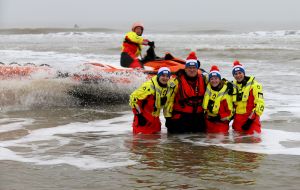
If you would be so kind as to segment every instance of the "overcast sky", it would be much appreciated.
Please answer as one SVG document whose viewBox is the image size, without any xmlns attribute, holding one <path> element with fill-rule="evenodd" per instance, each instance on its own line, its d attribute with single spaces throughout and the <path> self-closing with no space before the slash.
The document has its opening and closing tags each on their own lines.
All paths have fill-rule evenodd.
<svg viewBox="0 0 300 190">
<path fill-rule="evenodd" d="M 161 27 L 166 28 L 180 26 L 188 26 L 196 28 L 200 26 L 209 28 L 228 27 L 248 26 L 259 27 L 274 27 L 277 29 L 300 29 L 300 0 L 0 0 L 0 28 L 25 27 L 73 27 L 75 23 L 82 27 L 110 27 L 117 28 L 130 26 L 135 21 L 142 21 L 147 27 Z"/>
</svg>

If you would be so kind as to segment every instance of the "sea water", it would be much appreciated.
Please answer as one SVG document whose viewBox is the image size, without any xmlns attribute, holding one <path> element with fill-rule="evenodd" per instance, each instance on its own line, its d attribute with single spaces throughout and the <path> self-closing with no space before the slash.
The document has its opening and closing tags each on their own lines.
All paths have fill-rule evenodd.
<svg viewBox="0 0 300 190">
<path fill-rule="evenodd" d="M 165 52 L 171 52 L 175 57 L 186 58 L 190 51 L 195 51 L 202 67 L 209 72 L 211 65 L 219 65 L 222 77 L 233 80 L 231 73 L 233 60 L 238 60 L 244 65 L 247 75 L 253 75 L 263 86 L 266 107 L 262 118 L 262 134 L 253 136 L 236 136 L 231 130 L 228 136 L 198 134 L 176 135 L 167 135 L 163 115 L 161 119 L 163 124 L 161 134 L 133 136 L 131 126 L 133 117 L 127 102 L 130 93 L 147 79 L 142 75 L 131 85 L 114 86 L 110 84 L 95 84 L 89 89 L 97 93 L 100 102 L 83 106 L 78 98 L 69 93 L 71 88 L 85 88 L 68 78 L 52 78 L 44 74 L 24 80 L 0 80 L 0 164 L 1 168 L 0 181 L 0 189 L 167 189 L 298 189 L 300 177 L 300 105 L 299 101 L 300 87 L 298 76 L 300 72 L 300 32 L 296 30 L 292 31 L 256 31 L 242 32 L 218 30 L 196 31 L 145 32 L 143 36 L 155 41 L 157 56 L 163 56 Z M 37 65 L 47 64 L 57 71 L 72 74 L 80 71 L 84 63 L 92 61 L 109 64 L 119 68 L 120 48 L 125 31 L 102 29 L 93 30 L 85 29 L 36 29 L 32 30 L 9 29 L 0 31 L 0 61 L 6 64 L 16 62 L 22 65 L 29 62 Z M 119 95 L 107 102 L 107 96 Z"/>
</svg>

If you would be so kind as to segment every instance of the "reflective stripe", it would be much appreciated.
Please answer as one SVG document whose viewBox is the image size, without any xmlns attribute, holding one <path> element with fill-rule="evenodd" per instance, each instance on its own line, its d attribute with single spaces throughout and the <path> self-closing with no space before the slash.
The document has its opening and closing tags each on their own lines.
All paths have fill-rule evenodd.
<svg viewBox="0 0 300 190">
<path fill-rule="evenodd" d="M 135 32 L 132 31 L 127 33 L 123 42 L 122 51 L 122 52 L 126 52 L 130 54 L 135 55 L 137 57 L 141 54 L 142 46 L 144 40 L 143 37 L 137 35 Z"/>
<path fill-rule="evenodd" d="M 238 89 L 235 91 L 238 91 L 234 94 L 233 98 L 236 109 L 236 113 L 239 114 L 245 114 L 245 113 L 254 111 L 257 113 L 255 114 L 261 115 L 264 109 L 264 102 L 263 97 L 258 93 L 262 93 L 262 86 L 258 83 L 255 81 L 253 76 L 251 76 L 249 80 L 247 82 L 245 86 L 243 86 L 235 81 L 234 84 L 234 86 Z M 253 108 L 249 108 L 248 101 L 251 89 L 253 90 L 252 93 L 253 93 L 254 101 L 254 106 Z M 240 94 L 244 94 L 243 95 L 240 100 L 236 97 Z M 248 110 L 247 112 L 247 108 L 248 106 Z"/>
<path fill-rule="evenodd" d="M 205 97 L 206 95 L 211 96 L 212 93 L 210 89 L 208 88 L 207 88 L 205 93 Z"/>
<path fill-rule="evenodd" d="M 225 95 L 229 93 L 226 91 L 224 92 L 220 91 L 217 97 L 220 97 Z M 225 90 L 226 90 L 226 89 L 225 88 Z"/>
<path fill-rule="evenodd" d="M 233 101 L 235 102 L 242 101 L 246 101 L 248 100 L 251 87 L 254 82 L 254 78 L 252 75 L 249 80 L 247 82 L 245 86 L 242 86 L 242 84 L 238 84 L 237 81 L 234 81 L 233 86 L 235 88 L 236 92 L 234 94 Z M 243 94 L 242 98 L 240 99 L 242 100 L 238 100 L 237 96 L 239 96 L 239 94 Z"/>
<path fill-rule="evenodd" d="M 204 98 L 203 104 L 203 108 L 207 110 L 208 108 L 209 100 L 211 100 L 215 103 L 213 105 L 212 112 L 208 115 L 214 115 L 216 116 L 219 112 L 221 100 L 222 100 L 224 96 L 228 94 L 227 90 L 227 86 L 225 85 L 223 85 L 222 89 L 220 91 L 216 91 L 212 90 L 211 86 L 209 83 L 207 86 L 206 92 Z"/>
<path fill-rule="evenodd" d="M 158 110 L 154 110 L 153 114 L 154 116 L 158 116 L 160 115 L 161 105 L 161 98 L 166 97 L 167 97 L 167 95 L 169 91 L 169 87 L 167 87 L 165 88 L 160 86 L 157 81 L 157 76 L 155 76 L 151 78 L 151 81 L 153 85 L 151 85 L 151 87 L 154 91 L 155 101 L 155 108 Z"/>
<path fill-rule="evenodd" d="M 169 86 L 165 87 L 160 87 L 157 81 L 157 76 L 154 76 L 149 80 L 144 83 L 130 95 L 130 103 L 129 103 L 132 108 L 136 108 L 136 104 L 137 105 L 139 100 L 143 100 L 148 98 L 147 97 L 150 95 L 153 95 L 155 99 L 155 103 L 154 103 L 153 107 L 156 108 L 152 113 L 153 116 L 158 116 L 160 115 L 161 105 L 161 98 L 166 97 L 168 97 L 169 90 Z"/>
</svg>

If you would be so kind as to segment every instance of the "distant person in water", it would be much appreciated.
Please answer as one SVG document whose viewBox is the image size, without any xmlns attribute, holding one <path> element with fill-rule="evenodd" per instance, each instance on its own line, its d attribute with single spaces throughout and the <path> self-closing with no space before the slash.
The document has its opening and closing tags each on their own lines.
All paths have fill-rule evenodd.
<svg viewBox="0 0 300 190">
<path fill-rule="evenodd" d="M 233 90 L 232 84 L 225 80 L 221 80 L 221 74 L 217 66 L 213 65 L 208 76 L 209 80 L 204 97 L 203 104 L 203 109 L 205 110 L 205 114 L 206 132 L 209 133 L 218 133 L 227 134 L 229 129 L 229 123 L 233 114 L 232 92 Z"/>
<path fill-rule="evenodd" d="M 261 132 L 261 128 L 260 117 L 264 110 L 264 102 L 262 89 L 262 85 L 255 80 L 253 76 L 245 76 L 245 70 L 242 64 L 238 61 L 234 61 L 232 73 L 235 80 L 233 85 L 234 89 L 233 95 L 233 99 L 235 110 L 234 121 L 232 126 L 235 131 L 241 133 L 250 134 L 254 134 L 254 132 L 259 133 Z"/>
<path fill-rule="evenodd" d="M 157 75 L 154 76 L 149 80 L 144 83 L 130 95 L 130 101 L 129 105 L 130 105 L 133 111 L 134 115 L 134 120 L 132 125 L 134 134 L 150 134 L 159 133 L 161 130 L 161 123 L 159 117 L 161 109 L 164 108 L 164 113 L 169 97 L 169 89 L 168 82 L 170 78 L 171 74 L 170 69 L 166 67 L 161 67 L 158 71 Z"/>
<path fill-rule="evenodd" d="M 141 55 L 142 45 L 145 45 L 154 46 L 154 42 L 149 41 L 148 39 L 144 39 L 142 36 L 144 30 L 144 26 L 141 23 L 138 22 L 134 23 L 132 27 L 132 31 L 131 31 L 127 33 L 123 42 L 122 49 L 121 58 L 120 60 L 121 66 L 125 67 L 134 68 L 143 68 L 143 63 L 137 58 Z"/>
</svg>

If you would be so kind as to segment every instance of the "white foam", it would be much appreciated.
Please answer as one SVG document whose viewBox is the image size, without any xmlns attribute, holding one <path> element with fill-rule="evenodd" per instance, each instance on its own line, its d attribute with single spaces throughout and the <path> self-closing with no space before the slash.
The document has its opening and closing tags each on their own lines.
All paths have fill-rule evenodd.
<svg viewBox="0 0 300 190">
<path fill-rule="evenodd" d="M 58 70 L 58 71 L 69 72 L 73 73 L 77 67 L 81 67 L 83 63 L 90 62 L 92 59 L 94 62 L 105 63 L 109 63 L 114 66 L 119 66 L 119 55 L 112 56 L 112 55 L 87 54 L 69 53 L 62 53 L 50 51 L 39 52 L 28 50 L 0 50 L 1 62 L 8 63 L 13 62 L 17 62 L 21 64 L 28 62 L 34 63 L 37 65 L 43 64 L 47 64 Z"/>
<path fill-rule="evenodd" d="M 0 105 L 3 111 L 8 110 L 21 109 L 33 107 L 38 106 L 55 106 L 70 105 L 74 104 L 72 97 L 67 94 L 68 90 L 72 88 L 72 85 L 76 84 L 76 81 L 64 78 L 62 79 L 43 79 L 21 80 L 0 80 L 0 88 L 1 94 Z"/>
<path fill-rule="evenodd" d="M 7 62 L 9 63 L 14 61 L 22 63 L 27 62 L 33 62 L 39 64 L 48 64 L 60 70 L 67 71 L 72 71 L 76 66 L 91 60 L 97 60 L 100 62 L 110 64 L 115 66 L 119 66 L 120 52 L 120 48 L 124 34 L 120 33 L 102 32 L 83 32 L 77 35 L 72 32 L 63 33 L 33 34 L 11 35 L 1 35 L 1 42 L 6 45 L 0 51 L 1 62 Z M 299 46 L 294 42 L 299 40 L 299 31 L 287 31 L 260 31 L 241 34 L 233 33 L 220 34 L 190 33 L 186 34 L 168 33 L 148 33 L 146 37 L 157 42 L 157 51 L 163 52 L 172 50 L 171 53 L 178 52 L 180 57 L 185 50 L 227 50 L 231 51 L 246 50 L 299 50 Z M 192 38 L 192 41 L 186 40 Z"/>
<path fill-rule="evenodd" d="M 0 160 L 11 160 L 15 161 L 24 162 L 34 163 L 38 165 L 51 165 L 66 164 L 74 166 L 84 170 L 90 170 L 102 168 L 107 168 L 125 166 L 132 165 L 136 164 L 136 162 L 132 160 L 128 160 L 117 162 L 101 161 L 103 160 L 90 156 L 75 157 L 73 156 L 57 156 L 53 157 L 47 156 L 39 156 L 29 157 L 21 155 L 22 154 L 19 155 L 12 151 L 6 148 L 1 148 L 0 146 Z"/>
<path fill-rule="evenodd" d="M 276 119 L 270 115 L 281 112 L 285 112 L 288 113 L 287 117 L 291 118 L 292 116 L 295 117 L 300 117 L 300 110 L 299 95 L 290 94 L 290 92 L 286 91 L 287 92 L 278 93 L 269 91 L 265 91 L 264 95 L 265 101 L 265 105 L 266 105 L 264 113 L 262 119 L 271 120 Z M 285 93 L 287 94 L 282 94 Z"/>
<path fill-rule="evenodd" d="M 122 116 L 106 120 L 99 120 L 86 123 L 72 123 L 65 125 L 49 128 L 38 129 L 29 131 L 29 134 L 21 138 L 14 140 L 0 141 L 0 160 L 13 160 L 21 162 L 28 162 L 40 165 L 48 165 L 67 164 L 85 170 L 123 166 L 136 164 L 136 161 L 131 159 L 130 154 L 130 150 L 126 147 L 125 139 L 132 135 L 131 130 L 132 115 L 131 112 L 124 112 Z M 194 144 L 200 146 L 218 146 L 233 150 L 247 152 L 266 154 L 275 154 L 300 155 L 300 132 L 289 132 L 277 130 L 263 129 L 260 136 L 261 142 L 257 143 L 236 142 L 236 137 L 231 133 L 229 137 L 225 137 L 208 138 L 198 135 L 192 135 L 197 138 L 189 139 L 190 135 L 179 135 L 180 139 Z M 90 149 L 94 150 L 96 154 L 89 154 L 79 153 L 83 150 L 89 151 Z M 166 129 L 163 125 L 162 130 L 162 134 L 167 134 Z M 53 150 L 57 154 L 50 154 Z M 287 142 L 288 146 L 283 145 Z M 88 134 L 92 134 L 91 138 Z M 164 124 L 164 119 L 161 120 Z"/>
<path fill-rule="evenodd" d="M 289 132 L 277 130 L 267 129 L 262 129 L 262 133 L 253 135 L 245 136 L 236 136 L 231 132 L 229 136 L 224 136 L 220 135 L 213 138 L 210 136 L 206 138 L 200 138 L 191 140 L 187 137 L 182 137 L 183 141 L 192 143 L 196 145 L 203 146 L 218 146 L 233 150 L 245 152 L 257 153 L 264 154 L 275 154 L 296 155 L 300 155 L 300 132 Z M 259 139 L 260 142 L 255 142 L 255 138 L 257 140 Z M 284 143 L 288 143 L 288 146 L 284 146 Z"/>
<path fill-rule="evenodd" d="M 0 119 L 0 133 L 11 131 L 12 131 L 24 128 L 27 125 L 29 125 L 33 123 L 34 121 L 33 119 L 19 118 L 3 118 L 5 119 Z"/>
<path fill-rule="evenodd" d="M 280 30 L 276 31 L 261 31 L 251 32 L 244 35 L 254 36 L 269 37 L 267 36 L 272 37 L 276 37 L 293 36 L 299 36 L 300 34 L 300 30 Z"/>
<path fill-rule="evenodd" d="M 49 128 L 38 129 L 29 131 L 29 134 L 19 139 L 14 140 L 2 141 L 0 143 L 0 160 L 12 160 L 22 162 L 29 162 L 41 165 L 47 165 L 68 164 L 85 170 L 123 166 L 135 164 L 135 161 L 129 159 L 129 154 L 128 150 L 124 149 L 123 141 L 119 142 L 119 140 L 116 136 L 130 133 L 130 128 L 124 127 L 131 125 L 126 121 L 121 125 L 112 123 L 124 120 L 128 120 L 128 117 L 122 116 L 117 119 L 113 119 L 89 122 L 90 123 L 73 123 L 66 125 Z M 114 145 L 117 143 L 116 152 L 112 152 L 106 155 L 96 156 L 98 155 L 89 155 L 79 154 L 78 151 L 86 146 L 99 147 L 99 151 L 102 148 L 110 150 L 110 145 Z M 76 134 L 80 135 L 82 133 L 93 133 L 97 135 L 105 137 L 104 139 L 87 141 L 82 140 L 82 141 L 73 138 Z M 59 149 L 65 146 L 70 146 L 73 141 L 84 144 L 76 150 L 68 150 L 63 151 L 57 155 L 52 155 L 48 151 Z M 9 147 L 14 147 L 25 148 L 24 151 L 18 152 L 19 151 L 14 151 Z M 109 134 L 112 136 L 108 138 Z"/>
</svg>

